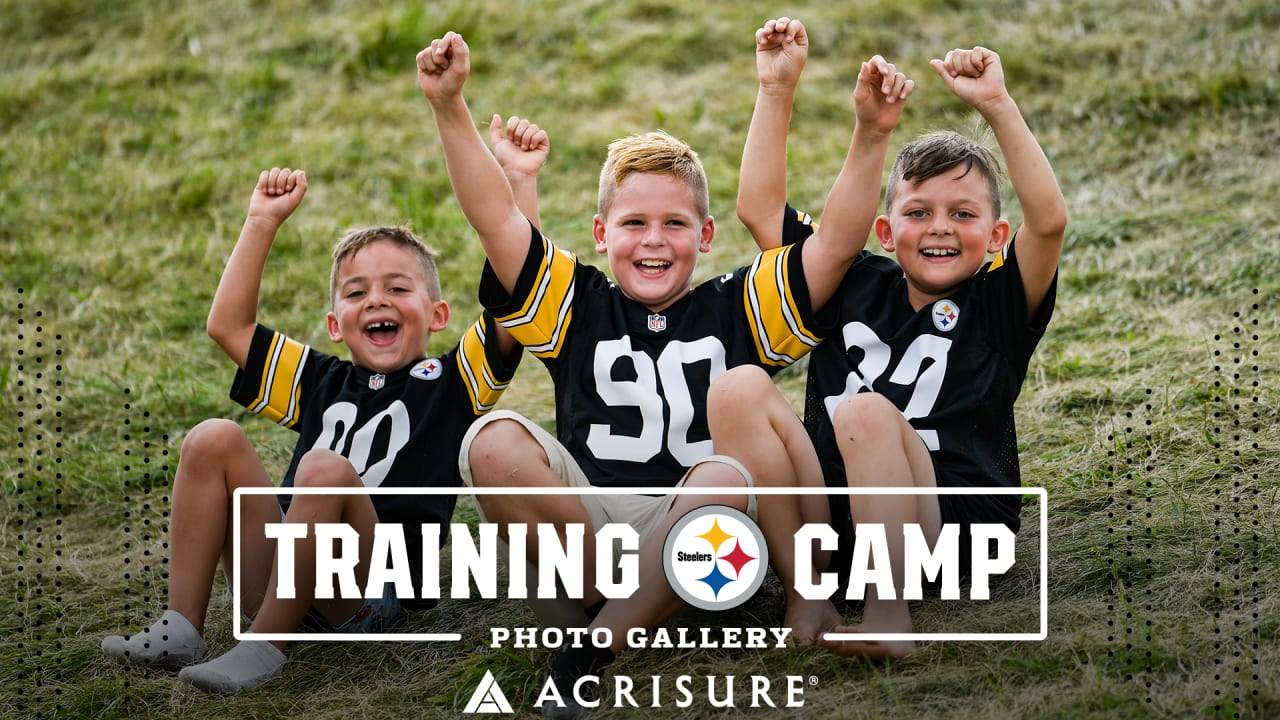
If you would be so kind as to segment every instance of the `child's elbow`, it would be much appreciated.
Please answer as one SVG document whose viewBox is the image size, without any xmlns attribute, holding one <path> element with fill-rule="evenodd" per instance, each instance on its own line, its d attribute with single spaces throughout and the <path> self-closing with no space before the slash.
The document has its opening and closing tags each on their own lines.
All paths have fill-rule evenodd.
<svg viewBox="0 0 1280 720">
<path fill-rule="evenodd" d="M 1069 222 L 1068 213 L 1064 204 L 1050 219 L 1048 223 L 1048 234 L 1054 237 L 1064 237 Z"/>
<path fill-rule="evenodd" d="M 1068 213 L 1064 203 L 1036 214 L 1032 228 L 1037 236 L 1048 238 L 1064 238 L 1068 223 Z"/>
<path fill-rule="evenodd" d="M 219 320 L 215 315 L 211 314 L 207 319 L 205 329 L 208 336 L 220 345 L 224 343 L 225 339 L 229 336 L 229 330 L 224 323 Z"/>
<path fill-rule="evenodd" d="M 752 236 L 759 236 L 760 232 L 765 229 L 763 225 L 764 221 L 764 216 L 760 210 L 759 204 L 753 204 L 740 197 L 737 202 L 736 209 L 736 214 L 740 222 L 745 226 Z"/>
</svg>

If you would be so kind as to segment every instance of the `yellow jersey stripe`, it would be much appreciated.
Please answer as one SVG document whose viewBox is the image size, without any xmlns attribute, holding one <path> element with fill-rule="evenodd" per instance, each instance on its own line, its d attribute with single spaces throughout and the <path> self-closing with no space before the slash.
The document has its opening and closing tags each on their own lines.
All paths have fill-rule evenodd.
<svg viewBox="0 0 1280 720">
<path fill-rule="evenodd" d="M 465 334 L 459 345 L 457 356 L 457 367 L 470 398 L 473 414 L 480 415 L 492 410 L 509 383 L 496 381 L 485 352 L 486 337 L 482 319 L 476 322 Z"/>
<path fill-rule="evenodd" d="M 1005 261 L 1005 255 L 1009 246 L 1007 243 L 1000 251 L 996 253 L 988 267 L 987 272 L 993 271 L 1003 266 Z"/>
<path fill-rule="evenodd" d="M 250 406 L 250 410 L 286 427 L 291 427 L 299 420 L 300 385 L 309 348 L 276 332 L 272 339 L 257 398 Z"/>
<path fill-rule="evenodd" d="M 775 281 L 780 289 L 780 296 L 783 300 L 782 307 L 790 334 L 796 337 L 802 344 L 807 345 L 810 349 L 820 343 L 821 339 L 818 335 L 805 327 L 792 289 L 794 285 L 790 275 L 791 271 L 788 256 L 795 248 L 789 248 L 786 252 L 777 257 L 774 262 Z M 808 351 L 802 349 L 801 354 Z"/>
<path fill-rule="evenodd" d="M 751 266 L 747 280 L 744 302 L 758 357 L 767 364 L 785 367 L 815 348 L 821 338 L 804 326 L 791 287 L 788 266 L 788 254 L 797 246 L 786 246 L 765 252 L 758 256 Z"/>
<path fill-rule="evenodd" d="M 534 290 L 518 312 L 497 318 L 499 322 L 510 331 L 517 341 L 537 357 L 556 357 L 561 350 L 565 333 L 572 319 L 571 309 L 575 288 L 576 259 L 573 254 L 556 247 L 544 239 L 544 258 L 539 268 Z"/>
<path fill-rule="evenodd" d="M 268 373 L 264 371 L 261 375 L 258 391 L 253 401 L 247 405 L 252 412 L 259 413 L 264 406 L 264 401 L 268 394 Z M 271 339 L 267 355 L 268 358 L 274 358 L 278 350 L 276 345 L 284 340 L 279 333 L 274 333 Z"/>
</svg>

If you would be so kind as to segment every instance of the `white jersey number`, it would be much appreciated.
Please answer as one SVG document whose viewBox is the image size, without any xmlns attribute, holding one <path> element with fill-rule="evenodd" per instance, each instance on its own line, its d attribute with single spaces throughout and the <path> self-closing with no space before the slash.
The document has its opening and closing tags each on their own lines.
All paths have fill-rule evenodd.
<svg viewBox="0 0 1280 720">
<path fill-rule="evenodd" d="M 887 381 L 902 386 L 915 385 L 903 414 L 907 420 L 927 416 L 933 409 L 945 378 L 948 353 L 953 341 L 934 335 L 927 334 L 917 337 L 907 349 Z M 844 391 L 840 394 L 827 397 L 824 402 L 829 418 L 834 419 L 835 410 L 842 400 L 864 390 L 874 390 L 874 384 L 888 368 L 891 360 L 891 350 L 874 332 L 871 328 L 860 322 L 852 322 L 844 327 L 843 336 L 846 350 L 857 348 L 863 352 L 863 357 L 855 370 L 849 373 Z M 930 450 L 934 451 L 940 448 L 937 430 L 915 430 Z M 926 359 L 934 361 L 921 371 Z"/>
<path fill-rule="evenodd" d="M 710 361 L 710 378 L 713 379 L 725 371 L 725 350 L 718 338 L 708 337 L 692 342 L 672 341 L 663 350 L 655 364 L 644 352 L 632 350 L 629 336 L 616 340 L 601 342 L 597 348 L 593 365 L 595 383 L 601 399 L 610 407 L 636 407 L 641 414 L 642 426 L 639 436 L 616 435 L 608 424 L 591 424 L 586 443 L 592 453 L 599 459 L 647 462 L 662 451 L 664 440 L 669 451 L 678 462 L 687 467 L 712 454 L 711 440 L 689 442 L 688 433 L 694 419 L 695 409 L 683 366 L 704 361 Z M 636 380 L 622 381 L 613 379 L 611 371 L 617 361 L 627 357 L 635 368 Z M 664 422 L 664 393 L 670 416 L 669 423 Z"/>
<path fill-rule="evenodd" d="M 327 408 L 323 416 L 323 429 L 312 449 L 330 449 L 347 457 L 366 487 L 379 487 L 386 477 L 398 454 L 408 442 L 410 434 L 410 419 L 406 407 L 400 400 L 396 400 L 383 411 L 375 415 L 353 432 L 357 417 L 358 409 L 354 404 L 347 402 L 336 403 Z M 380 460 L 370 463 L 370 456 L 374 439 L 383 423 L 389 423 L 386 453 Z M 347 441 L 349 433 L 351 438 L 349 447 Z"/>
</svg>

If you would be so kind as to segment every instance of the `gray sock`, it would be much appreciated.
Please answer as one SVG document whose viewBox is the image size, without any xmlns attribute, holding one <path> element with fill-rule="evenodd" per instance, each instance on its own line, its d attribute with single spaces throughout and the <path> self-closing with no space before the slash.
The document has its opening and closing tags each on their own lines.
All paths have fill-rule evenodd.
<svg viewBox="0 0 1280 720">
<path fill-rule="evenodd" d="M 252 688 L 279 675 L 287 657 L 267 641 L 244 640 L 226 653 L 211 661 L 182 668 L 178 678 L 208 692 L 223 693 L 232 693 Z"/>
<path fill-rule="evenodd" d="M 200 634 L 189 620 L 179 612 L 167 609 L 161 619 L 139 632 L 129 636 L 112 635 L 104 638 L 100 646 L 106 655 L 135 665 L 150 665 L 168 668 L 177 668 L 199 661 L 206 654 L 206 646 Z"/>
</svg>

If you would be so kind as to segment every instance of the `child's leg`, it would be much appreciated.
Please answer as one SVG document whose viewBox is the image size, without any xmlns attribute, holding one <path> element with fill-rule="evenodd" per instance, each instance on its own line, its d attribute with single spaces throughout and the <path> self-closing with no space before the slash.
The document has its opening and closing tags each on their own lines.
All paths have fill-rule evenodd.
<svg viewBox="0 0 1280 720">
<path fill-rule="evenodd" d="M 556 465 L 564 461 L 558 457 L 554 463 L 544 446 L 521 421 L 511 414 L 498 411 L 478 421 L 464 442 L 460 468 L 465 482 L 474 487 L 548 487 L 565 486 L 564 470 Z M 582 524 L 591 535 L 594 525 L 582 501 L 574 495 L 545 495 L 506 494 L 476 496 L 485 522 L 499 523 L 499 537 L 507 541 L 506 527 L 510 523 L 551 524 L 563 529 L 569 523 Z M 593 542 L 585 542 L 583 549 L 584 582 L 582 604 L 590 607 L 603 597 L 595 587 L 595 547 Z M 525 557 L 511 559 L 536 565 L 538 542 L 536 533 L 530 532 L 525 539 Z M 564 534 L 561 530 L 560 539 L 564 543 Z"/>
<path fill-rule="evenodd" d="M 335 627 L 343 623 L 360 609 L 364 598 L 315 599 L 316 563 L 316 545 L 315 523 L 338 523 L 350 525 L 359 537 L 359 560 L 355 571 L 357 585 L 363 590 L 368 574 L 374 531 L 378 518 L 369 496 L 365 494 L 295 494 L 283 522 L 308 524 L 307 536 L 294 541 L 294 598 L 281 598 L 275 592 L 279 579 L 274 556 L 265 598 L 249 630 L 254 633 L 285 633 L 294 631 L 312 606 Z M 211 661 L 183 669 L 178 678 L 210 691 L 233 692 L 254 687 L 278 675 L 285 659 L 282 651 L 286 642 L 245 640 L 229 652 Z M 362 487 L 362 481 L 347 458 L 327 450 L 311 450 L 301 459 L 295 478 L 295 486 L 301 488 Z"/>
<path fill-rule="evenodd" d="M 816 451 L 802 423 L 765 371 L 753 366 L 739 366 L 724 373 L 712 383 L 708 396 L 708 421 L 716 452 L 735 458 L 746 467 L 758 487 L 824 487 L 824 482 Z M 761 495 L 758 523 L 769 544 L 771 563 L 784 585 L 787 595 L 786 626 L 792 628 L 794 638 L 803 643 L 811 643 L 823 632 L 840 623 L 841 616 L 829 599 L 807 601 L 795 590 L 798 571 L 808 573 L 810 581 L 817 582 L 819 569 L 825 568 L 829 553 L 815 553 L 815 567 L 795 568 L 794 536 L 803 523 L 829 523 L 830 512 L 826 495 Z"/>
<path fill-rule="evenodd" d="M 606 602 L 590 627 L 609 627 L 612 631 L 614 653 L 624 648 L 627 631 L 633 628 L 651 628 L 678 610 L 684 604 L 666 581 L 662 555 L 667 535 L 681 517 L 696 508 L 712 505 L 725 505 L 744 512 L 748 510 L 749 496 L 736 493 L 703 495 L 683 494 L 674 496 L 671 506 L 662 519 L 642 540 L 637 556 L 639 587 L 629 598 Z M 692 467 L 683 482 L 683 487 L 744 487 L 747 483 L 741 473 L 730 464 L 716 461 L 704 461 Z"/>
<path fill-rule="evenodd" d="M 104 639 L 102 649 L 109 655 L 135 663 L 176 667 L 199 660 L 204 654 L 203 627 L 217 564 L 221 556 L 229 586 L 232 580 L 231 549 L 232 494 L 236 488 L 271 486 L 270 479 L 240 426 L 228 420 L 208 420 L 193 428 L 184 438 L 175 478 L 170 522 L 169 605 L 165 615 L 143 631 L 128 637 L 110 636 Z M 241 598 L 247 608 L 256 609 L 269 573 L 274 543 L 245 543 Z M 242 531 L 279 519 L 279 506 L 273 495 L 243 497 Z"/>
<path fill-rule="evenodd" d="M 603 627 L 611 630 L 612 644 L 607 650 L 588 643 L 581 647 L 566 647 L 553 661 L 550 673 L 566 706 L 562 708 L 548 705 L 543 708 L 543 717 L 576 718 L 586 715 L 588 709 L 576 703 L 572 691 L 577 680 L 586 675 L 600 675 L 624 647 L 629 629 L 654 627 L 679 609 L 683 603 L 666 581 L 662 555 L 667 535 L 681 517 L 693 509 L 709 505 L 726 505 L 747 513 L 751 497 L 738 493 L 720 495 L 676 495 L 659 523 L 645 534 L 638 551 L 639 588 L 629 598 L 606 601 L 590 626 L 591 630 Z M 712 459 L 700 463 L 691 468 L 683 481 L 684 487 L 742 487 L 748 483 L 739 470 L 730 464 Z"/>
<path fill-rule="evenodd" d="M 936 482 L 931 459 L 923 442 L 899 410 L 888 400 L 876 393 L 861 393 L 843 400 L 832 418 L 850 487 L 934 487 Z M 939 506 L 935 495 L 863 495 L 849 497 L 853 523 L 880 523 L 884 526 L 895 589 L 894 599 L 879 598 L 874 585 L 868 586 L 862 623 L 851 628 L 836 628 L 837 632 L 880 632 L 909 633 L 913 628 L 907 601 L 901 597 L 904 584 L 902 525 L 917 522 L 931 547 L 936 541 L 941 527 Z M 871 642 L 843 641 L 823 641 L 823 645 L 843 656 L 861 655 L 876 658 L 903 657 L 915 651 L 913 641 Z"/>
<path fill-rule="evenodd" d="M 278 586 L 278 567 L 272 566 L 267 595 L 249 630 L 255 633 L 287 633 L 295 630 L 312 606 L 332 625 L 339 626 L 358 611 L 364 602 L 363 598 L 315 599 L 314 594 L 316 578 L 316 523 L 337 523 L 349 525 L 359 536 L 359 558 L 355 574 L 357 583 L 362 591 L 368 575 L 374 532 L 379 517 L 368 494 L 294 494 L 283 522 L 308 524 L 307 536 L 294 542 L 294 598 L 280 598 L 273 592 Z M 362 488 L 363 482 L 347 458 L 328 450 L 311 450 L 301 458 L 295 477 L 295 486 L 299 488 Z M 282 650 L 286 643 L 278 641 L 272 643 Z"/>
<path fill-rule="evenodd" d="M 273 484 L 242 428 L 230 420 L 211 420 L 198 425 L 184 440 L 174 486 L 170 546 L 171 550 L 169 596 L 170 607 L 188 617 L 196 627 L 202 630 L 209 600 L 213 573 L 220 558 L 228 586 L 234 588 L 232 519 L 234 490 L 241 487 L 269 487 Z M 274 541 L 263 538 L 261 525 L 280 520 L 280 504 L 274 495 L 246 495 L 241 497 L 241 602 L 245 612 L 253 614 L 261 603 L 274 554 Z"/>
</svg>

